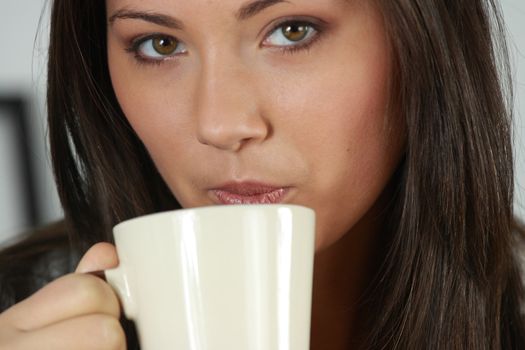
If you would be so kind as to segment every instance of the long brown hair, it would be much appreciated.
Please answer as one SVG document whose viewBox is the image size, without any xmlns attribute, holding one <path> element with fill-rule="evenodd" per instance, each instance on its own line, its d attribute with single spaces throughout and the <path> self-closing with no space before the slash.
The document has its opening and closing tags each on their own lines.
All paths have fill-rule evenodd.
<svg viewBox="0 0 525 350">
<path fill-rule="evenodd" d="M 510 132 L 512 103 L 508 54 L 504 38 L 505 29 L 496 1 L 420 0 L 384 0 L 382 4 L 397 62 L 397 99 L 408 126 L 406 159 L 402 167 L 401 188 L 396 205 L 398 212 L 390 221 L 394 229 L 377 294 L 378 300 L 370 341 L 372 349 L 397 346 L 401 349 L 525 349 L 525 331 L 521 309 L 523 290 L 515 248 L 518 233 L 513 220 L 513 164 Z"/>
<path fill-rule="evenodd" d="M 367 346 L 371 349 L 525 349 L 524 321 L 520 311 L 524 291 L 515 250 L 518 236 L 513 219 L 513 168 L 510 132 L 512 101 L 503 23 L 495 0 L 376 0 L 382 9 L 394 53 L 396 67 L 392 99 L 405 120 L 407 127 L 406 154 L 396 174 L 398 188 L 387 223 L 392 233 L 386 246 L 384 262 L 366 301 L 369 312 Z M 180 207 L 158 173 L 146 150 L 122 113 L 112 88 L 107 65 L 105 3 L 101 0 L 55 0 L 53 4 L 48 77 L 48 105 L 50 142 L 56 180 L 72 238 L 80 253 L 97 241 L 111 241 L 111 227 L 122 220 L 143 214 Z"/>
</svg>

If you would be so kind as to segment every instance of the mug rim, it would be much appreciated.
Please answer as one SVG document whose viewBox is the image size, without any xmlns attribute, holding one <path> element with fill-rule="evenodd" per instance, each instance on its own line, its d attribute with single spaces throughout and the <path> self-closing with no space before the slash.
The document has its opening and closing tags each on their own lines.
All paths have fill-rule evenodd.
<svg viewBox="0 0 525 350">
<path fill-rule="evenodd" d="M 120 230 L 122 226 L 128 226 L 138 221 L 149 220 L 160 217 L 171 215 L 175 213 L 182 215 L 184 215 L 190 212 L 197 212 L 208 211 L 211 209 L 220 211 L 223 210 L 238 209 L 240 208 L 250 210 L 257 210 L 263 208 L 272 208 L 276 209 L 283 208 L 287 208 L 311 213 L 315 215 L 315 211 L 311 208 L 305 206 L 294 204 L 236 204 L 232 205 L 211 205 L 189 208 L 175 209 L 147 214 L 132 218 L 122 221 L 113 227 L 113 231 Z"/>
</svg>

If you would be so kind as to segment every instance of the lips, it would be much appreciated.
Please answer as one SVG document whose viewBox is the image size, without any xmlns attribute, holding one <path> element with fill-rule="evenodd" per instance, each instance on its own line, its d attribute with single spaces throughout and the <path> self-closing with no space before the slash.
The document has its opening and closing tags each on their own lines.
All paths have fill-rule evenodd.
<svg viewBox="0 0 525 350">
<path fill-rule="evenodd" d="M 282 202 L 289 188 L 275 186 L 253 182 L 244 182 L 240 183 L 230 183 L 211 190 L 212 197 L 220 204 L 274 204 Z"/>
</svg>

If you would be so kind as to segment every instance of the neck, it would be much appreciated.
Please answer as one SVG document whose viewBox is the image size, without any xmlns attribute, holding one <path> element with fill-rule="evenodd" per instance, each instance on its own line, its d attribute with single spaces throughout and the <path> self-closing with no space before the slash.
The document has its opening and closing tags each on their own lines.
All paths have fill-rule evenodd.
<svg viewBox="0 0 525 350">
<path fill-rule="evenodd" d="M 364 292 L 377 272 L 378 262 L 382 261 L 379 253 L 382 221 L 378 212 L 379 206 L 375 205 L 348 233 L 330 247 L 316 254 L 315 258 L 312 303 L 311 350 L 321 350 L 357 349 L 361 347 L 361 339 L 364 334 L 363 326 L 365 322 L 362 316 L 367 314 L 362 309 Z"/>
</svg>

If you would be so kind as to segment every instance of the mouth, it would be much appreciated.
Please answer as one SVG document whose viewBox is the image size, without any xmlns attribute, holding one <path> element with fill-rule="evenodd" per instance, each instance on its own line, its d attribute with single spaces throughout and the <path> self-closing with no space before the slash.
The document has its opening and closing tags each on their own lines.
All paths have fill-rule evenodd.
<svg viewBox="0 0 525 350">
<path fill-rule="evenodd" d="M 211 189 L 210 192 L 212 198 L 216 203 L 229 205 L 234 204 L 274 204 L 281 203 L 290 189 L 289 187 L 274 186 L 255 182 L 242 182 L 240 183 L 229 183 L 220 187 Z"/>
</svg>

